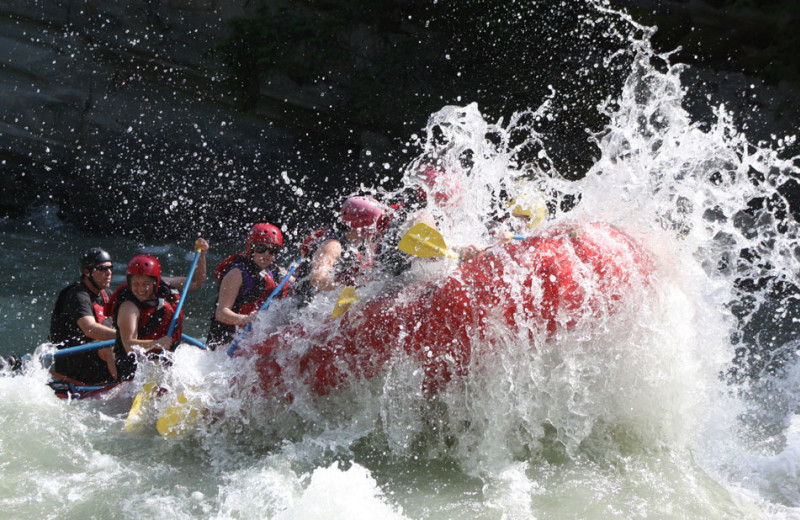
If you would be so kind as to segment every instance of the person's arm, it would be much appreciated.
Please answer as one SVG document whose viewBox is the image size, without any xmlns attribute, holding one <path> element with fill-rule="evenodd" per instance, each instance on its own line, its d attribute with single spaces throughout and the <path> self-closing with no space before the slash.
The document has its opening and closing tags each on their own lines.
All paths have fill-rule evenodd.
<svg viewBox="0 0 800 520">
<path fill-rule="evenodd" d="M 115 356 L 113 348 L 107 348 L 96 351 L 101 360 L 105 361 L 108 369 L 114 380 L 118 380 L 118 375 L 116 367 Z"/>
<path fill-rule="evenodd" d="M 494 241 L 496 245 L 504 244 L 509 242 L 514 239 L 514 235 L 505 222 L 499 223 L 490 230 L 490 234 Z"/>
<path fill-rule="evenodd" d="M 206 254 L 209 249 L 208 242 L 202 238 L 198 238 L 195 242 L 195 250 L 199 249 L 201 253 L 197 266 L 189 286 L 187 290 L 192 291 L 199 289 L 204 285 L 206 278 Z M 162 281 L 181 293 L 186 282 L 186 277 L 162 277 Z"/>
<path fill-rule="evenodd" d="M 274 282 L 279 285 L 283 280 L 284 277 L 288 274 L 288 270 L 280 266 L 276 266 L 275 271 L 278 277 L 273 278 Z M 295 276 L 291 276 L 287 282 L 287 286 L 289 286 L 295 282 L 296 280 Z"/>
<path fill-rule="evenodd" d="M 166 336 L 157 340 L 142 340 L 137 338 L 138 334 L 138 321 L 140 314 L 138 307 L 132 302 L 126 301 L 120 307 L 117 316 L 117 324 L 119 328 L 120 338 L 126 353 L 132 352 L 134 346 L 138 346 L 146 350 L 150 350 L 155 348 L 168 349 L 172 343 L 172 338 Z"/>
<path fill-rule="evenodd" d="M 77 325 L 87 337 L 99 341 L 113 339 L 116 337 L 116 330 L 112 328 L 97 322 L 94 315 L 85 315 L 77 320 Z"/>
<path fill-rule="evenodd" d="M 247 315 L 235 313 L 232 309 L 243 282 L 241 269 L 235 268 L 229 271 L 223 278 L 220 287 L 215 315 L 215 319 L 220 322 L 229 325 L 242 326 L 250 322 L 255 318 L 256 312 Z"/>
<path fill-rule="evenodd" d="M 333 275 L 333 268 L 337 260 L 341 257 L 342 251 L 341 243 L 337 240 L 328 240 L 316 251 L 312 260 L 312 267 L 310 277 L 310 283 L 313 288 L 319 291 L 326 291 L 333 290 L 336 286 Z"/>
</svg>

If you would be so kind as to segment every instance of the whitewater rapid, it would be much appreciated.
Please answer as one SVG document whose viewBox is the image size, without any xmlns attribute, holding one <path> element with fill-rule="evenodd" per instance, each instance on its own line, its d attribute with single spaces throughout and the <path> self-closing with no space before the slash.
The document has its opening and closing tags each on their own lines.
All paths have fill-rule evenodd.
<svg viewBox="0 0 800 520">
<path fill-rule="evenodd" d="M 553 98 L 501 120 L 483 113 L 476 103 L 445 107 L 431 115 L 426 130 L 408 140 L 417 155 L 398 169 L 406 189 L 418 167 L 431 161 L 461 176 L 464 195 L 455 208 L 431 207 L 450 246 L 491 246 L 492 238 L 484 223 L 502 214 L 505 193 L 535 189 L 548 199 L 549 220 L 542 229 L 564 221 L 609 222 L 638 240 L 654 259 L 653 280 L 619 312 L 552 338 L 495 335 L 492 349 L 476 357 L 467 375 L 432 398 L 421 390 L 421 375 L 413 360 L 397 357 L 381 376 L 322 398 L 298 392 L 290 402 L 247 391 L 256 381 L 251 360 L 180 346 L 162 382 L 171 397 L 181 392 L 201 403 L 206 415 L 186 436 L 163 440 L 151 427 L 131 436 L 122 427 L 130 403 L 149 375 L 143 370 L 129 386 L 99 401 L 58 401 L 46 385 L 47 371 L 34 363 L 22 374 L 0 376 L 0 506 L 12 517 L 115 518 L 648 518 L 800 518 L 800 429 L 796 406 L 800 377 L 795 337 L 795 292 L 776 289 L 795 282 L 798 270 L 797 223 L 779 210 L 787 205 L 780 188 L 800 173 L 781 148 L 795 136 L 782 137 L 774 143 L 751 143 L 736 125 L 736 116 L 720 104 L 708 107 L 713 119 L 697 122 L 685 109 L 681 65 L 653 66 L 671 61 L 650 48 L 651 30 L 602 8 L 597 12 L 631 28 L 632 38 L 604 64 L 630 67 L 620 94 L 597 108 L 608 121 L 605 129 L 587 136 L 587 153 L 597 154 L 592 167 L 581 180 L 567 180 L 557 170 L 536 121 L 559 119 Z M 74 261 L 72 251 L 58 251 L 53 241 L 84 240 L 68 227 L 56 227 L 49 216 L 2 221 L 2 245 L 14 265 L 67 265 Z M 19 274 L 15 284 L 4 284 L 3 331 L 14 330 L 34 349 L 46 335 L 46 304 L 32 314 L 19 308 L 20 282 L 41 288 L 21 298 L 34 301 L 48 295 L 31 274 Z M 329 315 L 337 295 L 324 295 L 300 312 L 279 301 L 255 326 L 253 342 L 272 331 L 281 320 L 298 320 L 310 326 Z M 418 283 L 439 279 L 456 268 L 452 262 L 418 266 L 410 273 Z M 146 244 L 171 256 L 176 271 L 185 259 L 173 246 Z M 366 188 L 383 200 L 401 191 L 376 185 Z M 214 289 L 204 299 L 194 318 L 204 323 Z M 113 253 L 122 259 L 138 244 L 124 243 Z M 365 298 L 379 294 L 381 284 L 363 288 Z M 169 396 L 150 413 L 152 421 L 169 403 Z M 4 344 L 4 356 L 20 347 Z M 33 358 L 51 347 L 42 343 Z"/>
</svg>

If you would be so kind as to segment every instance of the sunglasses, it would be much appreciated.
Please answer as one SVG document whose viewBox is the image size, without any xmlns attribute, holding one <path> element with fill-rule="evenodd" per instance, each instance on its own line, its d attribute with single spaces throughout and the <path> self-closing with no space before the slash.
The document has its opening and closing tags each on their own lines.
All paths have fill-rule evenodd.
<svg viewBox="0 0 800 520">
<path fill-rule="evenodd" d="M 272 244 L 268 245 L 264 244 L 255 244 L 253 247 L 253 251 L 257 254 L 263 254 L 267 252 L 273 256 L 277 256 L 281 249 L 279 246 Z"/>
<path fill-rule="evenodd" d="M 102 266 L 97 266 L 93 267 L 93 270 L 96 271 L 108 272 L 112 271 L 113 267 L 113 265 L 104 265 Z"/>
</svg>

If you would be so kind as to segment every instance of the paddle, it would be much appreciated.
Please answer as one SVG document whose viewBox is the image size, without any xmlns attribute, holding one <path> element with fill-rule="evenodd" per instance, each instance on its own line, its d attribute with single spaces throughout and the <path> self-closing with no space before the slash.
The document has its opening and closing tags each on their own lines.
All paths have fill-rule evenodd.
<svg viewBox="0 0 800 520">
<path fill-rule="evenodd" d="M 186 298 L 186 295 L 192 279 L 201 254 L 201 250 L 197 249 L 191 266 L 188 274 L 187 275 L 178 305 L 174 314 L 167 333 L 167 336 L 172 336 Z"/>
<path fill-rule="evenodd" d="M 128 433 L 137 430 L 140 426 L 145 416 L 145 410 L 153 400 L 157 393 L 157 386 L 155 380 L 155 375 L 147 381 L 142 390 L 135 397 L 130 410 L 127 416 L 124 428 Z M 173 333 L 184 304 L 188 290 L 201 254 L 201 250 L 197 249 L 190 269 L 185 281 L 178 305 L 172 319 L 167 333 L 167 337 L 171 337 Z"/>
<path fill-rule="evenodd" d="M 112 339 L 110 340 L 106 340 L 83 344 L 58 350 L 51 355 L 54 358 L 62 357 L 87 352 L 98 350 L 111 346 L 113 346 L 116 340 Z M 185 342 L 203 349 L 207 347 L 199 340 L 182 333 L 181 339 Z"/>
<path fill-rule="evenodd" d="M 200 406 L 194 401 L 190 402 L 183 392 L 177 396 L 176 403 L 168 407 L 162 415 L 157 420 L 156 429 L 162 437 L 173 437 L 183 435 L 188 429 L 196 424 L 200 417 Z M 261 312 L 267 309 L 274 297 L 282 291 L 298 267 L 305 259 L 301 255 L 290 267 L 280 284 L 276 287 L 257 312 Z M 239 342 L 245 337 L 252 328 L 251 321 L 236 337 L 226 353 L 231 356 L 238 347 Z"/>
<path fill-rule="evenodd" d="M 188 429 L 196 424 L 200 416 L 200 407 L 194 402 L 190 402 L 182 391 L 177 397 L 176 403 L 168 407 L 166 411 L 158 418 L 156 425 L 158 433 L 163 437 L 173 437 L 183 435 Z"/>
<path fill-rule="evenodd" d="M 206 349 L 206 345 L 200 341 L 185 334 L 181 334 L 181 338 L 184 342 L 195 346 L 199 348 L 204 350 Z"/>
<path fill-rule="evenodd" d="M 459 255 L 447 247 L 441 234 L 434 228 L 423 223 L 418 223 L 407 232 L 397 246 L 400 250 L 419 257 L 437 257 L 446 256 L 458 259 Z M 344 314 L 352 304 L 358 299 L 354 287 L 350 286 L 344 288 L 334 307 L 331 317 L 336 318 Z M 512 235 L 515 240 L 523 240 L 528 237 L 521 235 Z"/>
<path fill-rule="evenodd" d="M 332 318 L 337 318 L 346 312 L 349 308 L 358 298 L 355 291 L 355 287 L 351 286 L 346 286 L 343 290 L 338 299 L 331 315 Z"/>
<path fill-rule="evenodd" d="M 115 339 L 99 341 L 57 350 L 53 355 L 54 358 L 62 357 L 80 353 L 93 351 L 102 349 L 103 348 L 114 345 Z"/>
<path fill-rule="evenodd" d="M 422 258 L 447 257 L 458 259 L 459 255 L 447 247 L 443 238 L 439 231 L 424 223 L 419 223 L 415 225 L 403 236 L 398 245 L 398 249 L 406 253 Z"/>
<path fill-rule="evenodd" d="M 425 258 L 442 257 L 446 256 L 451 258 L 458 259 L 460 255 L 448 248 L 440 232 L 434 228 L 424 223 L 419 223 L 415 225 L 403 236 L 398 245 L 398 249 L 406 253 L 419 257 Z M 523 235 L 515 234 L 512 239 L 519 240 L 524 240 L 529 237 Z"/>
</svg>

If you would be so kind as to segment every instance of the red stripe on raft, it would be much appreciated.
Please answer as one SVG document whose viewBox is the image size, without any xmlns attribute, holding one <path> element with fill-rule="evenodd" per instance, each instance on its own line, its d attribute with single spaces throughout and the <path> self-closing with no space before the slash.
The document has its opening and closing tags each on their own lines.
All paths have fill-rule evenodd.
<svg viewBox="0 0 800 520">
<path fill-rule="evenodd" d="M 237 355 L 255 356 L 263 391 L 280 396 L 286 392 L 282 379 L 282 367 L 275 358 L 276 353 L 287 350 L 300 339 L 315 345 L 302 354 L 285 356 L 281 363 L 296 365 L 293 369 L 316 394 L 325 395 L 335 389 L 347 386 L 351 380 L 374 377 L 383 372 L 392 355 L 404 353 L 416 359 L 425 371 L 425 386 L 429 391 L 463 373 L 469 362 L 473 343 L 484 338 L 484 323 L 489 314 L 502 318 L 511 333 L 519 332 L 518 322 L 524 322 L 526 328 L 535 323 L 552 335 L 561 327 L 568 328 L 582 316 L 613 312 L 614 306 L 636 282 L 645 280 L 650 271 L 649 258 L 632 239 L 610 226 L 598 223 L 581 226 L 562 226 L 525 240 L 507 244 L 494 252 L 485 253 L 462 265 L 446 279 L 375 301 L 363 302 L 339 319 L 315 328 L 315 338 L 301 325 L 287 326 L 257 344 L 237 351 Z"/>
</svg>

